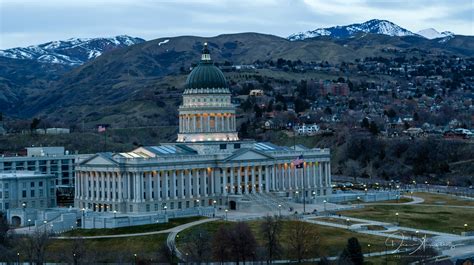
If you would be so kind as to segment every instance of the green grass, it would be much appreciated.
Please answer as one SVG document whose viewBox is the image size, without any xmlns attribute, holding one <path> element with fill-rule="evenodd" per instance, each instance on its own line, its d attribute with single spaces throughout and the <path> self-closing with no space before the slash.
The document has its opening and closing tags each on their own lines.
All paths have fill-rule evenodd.
<svg viewBox="0 0 474 265">
<path fill-rule="evenodd" d="M 369 243 L 371 246 L 370 251 L 372 252 L 385 250 L 385 238 L 369 235 L 357 233 L 344 229 L 328 227 L 314 224 L 307 223 L 307 225 L 314 227 L 318 232 L 320 240 L 320 246 L 319 251 L 315 249 L 313 255 L 316 257 L 321 255 L 328 256 L 335 256 L 339 255 L 347 243 L 347 240 L 351 237 L 357 237 L 361 245 L 364 252 L 369 252 L 368 247 Z M 208 230 L 212 237 L 219 227 L 221 225 L 232 225 L 232 222 L 220 221 L 216 221 L 199 225 L 185 230 L 178 234 L 177 243 L 178 248 L 182 247 L 187 241 L 188 236 L 193 230 L 198 229 Z M 291 232 L 291 228 L 295 221 L 284 221 L 281 237 L 281 241 L 285 252 L 288 252 L 288 244 L 289 236 Z M 248 223 L 251 228 L 258 243 L 262 246 L 263 240 L 260 231 L 260 225 L 262 221 L 249 221 Z M 285 257 L 289 254 L 285 253 Z"/>
<path fill-rule="evenodd" d="M 341 214 L 352 217 L 379 221 L 392 223 L 396 223 L 396 213 L 399 212 L 399 220 L 400 226 L 423 229 L 441 232 L 460 234 L 464 229 L 464 224 L 466 223 L 472 227 L 474 218 L 474 211 L 458 208 L 454 208 L 438 206 L 397 205 L 373 205 L 359 209 L 337 212 Z"/>
<path fill-rule="evenodd" d="M 150 224 L 146 225 L 126 227 L 105 229 L 77 229 L 66 232 L 61 235 L 65 236 L 93 236 L 108 235 L 129 234 L 159 231 L 168 229 L 187 223 L 199 220 L 205 217 L 188 217 L 185 218 L 170 219 L 168 223 Z"/>
<path fill-rule="evenodd" d="M 424 204 L 445 205 L 460 206 L 474 206 L 474 200 L 468 200 L 461 198 L 445 194 L 430 193 L 422 192 L 417 192 L 412 194 L 414 195 L 412 196 L 420 197 L 426 200 L 422 203 Z"/>
<path fill-rule="evenodd" d="M 134 261 L 134 254 L 137 254 L 138 260 L 156 260 L 160 246 L 166 242 L 167 234 L 158 234 L 156 235 L 107 239 L 88 239 L 83 241 L 85 249 L 85 255 L 89 260 L 85 263 L 92 264 L 93 262 L 102 263 L 113 263 L 130 262 Z M 47 256 L 46 257 L 48 261 L 68 261 L 71 257 L 73 252 L 72 248 L 74 241 L 72 240 L 53 240 L 46 249 Z"/>
</svg>

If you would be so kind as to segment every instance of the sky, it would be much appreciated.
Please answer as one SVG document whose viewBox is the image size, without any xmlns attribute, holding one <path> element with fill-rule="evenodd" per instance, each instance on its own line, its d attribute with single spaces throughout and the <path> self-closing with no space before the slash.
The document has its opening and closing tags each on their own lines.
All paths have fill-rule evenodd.
<svg viewBox="0 0 474 265">
<path fill-rule="evenodd" d="M 385 19 L 414 32 L 428 28 L 434 28 L 440 32 L 447 30 L 464 35 L 474 35 L 474 0 L 291 0 L 111 0 L 0 0 L 0 49 L 33 45 L 55 40 L 63 40 L 76 37 L 85 38 L 128 35 L 149 40 L 158 38 L 185 35 L 192 35 L 209 37 L 227 33 L 252 32 L 265 33 L 285 37 L 293 33 L 338 25 L 344 25 L 363 22 L 372 19 Z"/>
</svg>

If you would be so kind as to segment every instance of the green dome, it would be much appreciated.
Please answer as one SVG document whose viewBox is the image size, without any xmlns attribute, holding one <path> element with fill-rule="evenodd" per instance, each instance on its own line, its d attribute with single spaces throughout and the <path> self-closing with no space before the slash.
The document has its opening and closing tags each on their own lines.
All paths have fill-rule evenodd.
<svg viewBox="0 0 474 265">
<path fill-rule="evenodd" d="M 212 63 L 207 45 L 205 42 L 202 54 L 201 61 L 198 66 L 193 69 L 189 75 L 186 81 L 186 89 L 217 88 L 227 88 L 227 83 L 224 75 L 221 70 Z"/>
<path fill-rule="evenodd" d="M 227 88 L 227 83 L 224 75 L 220 69 L 213 64 L 205 62 L 207 63 L 201 63 L 196 67 L 192 71 L 187 78 L 186 83 L 186 88 L 190 89 L 209 88 Z"/>
</svg>

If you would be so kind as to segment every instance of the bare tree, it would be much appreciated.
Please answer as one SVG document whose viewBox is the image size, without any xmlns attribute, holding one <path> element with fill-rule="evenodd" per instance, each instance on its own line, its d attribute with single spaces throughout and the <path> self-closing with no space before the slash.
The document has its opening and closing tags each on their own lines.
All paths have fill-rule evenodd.
<svg viewBox="0 0 474 265">
<path fill-rule="evenodd" d="M 280 242 L 280 236 L 282 229 L 282 223 L 280 217 L 272 216 L 267 215 L 261 225 L 260 229 L 263 236 L 265 242 L 265 246 L 267 263 L 270 264 L 272 263 L 274 258 L 279 257 L 282 251 L 282 248 Z"/>
<path fill-rule="evenodd" d="M 238 265 L 241 261 L 245 264 L 246 261 L 255 257 L 255 251 L 257 247 L 257 243 L 255 238 L 250 228 L 247 223 L 242 222 L 238 222 L 233 227 L 230 240 L 231 244 L 231 250 L 232 256 Z"/>
<path fill-rule="evenodd" d="M 38 265 L 43 265 L 45 258 L 46 248 L 50 240 L 50 236 L 48 232 L 38 229 L 31 234 L 25 237 L 25 238 L 22 242 L 23 245 L 22 248 L 26 253 L 27 256 L 30 261 Z"/>
<path fill-rule="evenodd" d="M 349 159 L 345 164 L 346 166 L 344 172 L 344 173 L 346 176 L 354 178 L 354 182 L 357 182 L 357 177 L 360 176 L 361 170 L 361 169 L 358 162 L 355 160 Z"/>
<path fill-rule="evenodd" d="M 200 264 L 207 261 L 209 259 L 211 252 L 210 253 L 211 246 L 210 241 L 212 240 L 208 231 L 201 228 L 202 229 L 197 229 L 192 232 L 189 236 L 187 241 L 183 248 L 186 253 L 188 253 L 189 258 L 193 263 Z"/>
<path fill-rule="evenodd" d="M 225 225 L 221 225 L 218 229 L 214 235 L 212 242 L 212 249 L 213 257 L 219 261 L 222 264 L 230 259 L 231 255 L 231 248 L 230 244 L 232 231 L 231 232 L 231 227 Z"/>
<path fill-rule="evenodd" d="M 305 259 L 310 258 L 312 253 L 316 253 L 319 246 L 319 240 L 320 238 L 315 226 L 299 220 L 293 222 L 290 229 L 289 242 L 289 248 L 290 256 L 295 259 L 300 263 Z"/>
<path fill-rule="evenodd" d="M 174 248 L 170 249 L 167 244 L 167 242 L 164 242 L 160 247 L 158 253 L 158 260 L 167 264 L 176 264 L 176 253 Z"/>
</svg>

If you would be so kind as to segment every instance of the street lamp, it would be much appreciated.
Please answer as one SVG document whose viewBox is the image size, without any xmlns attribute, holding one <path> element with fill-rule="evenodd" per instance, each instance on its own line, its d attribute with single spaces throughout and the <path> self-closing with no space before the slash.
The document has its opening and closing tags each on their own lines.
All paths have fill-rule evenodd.
<svg viewBox="0 0 474 265">
<path fill-rule="evenodd" d="M 114 215 L 114 220 L 116 217 L 117 211 L 115 210 L 113 211 Z"/>
<path fill-rule="evenodd" d="M 280 218 L 281 216 L 281 209 L 282 205 L 280 204 L 278 204 L 279 214 Z"/>
<path fill-rule="evenodd" d="M 467 232 L 468 226 L 467 222 L 466 224 L 465 222 L 464 227 L 465 232 Z"/>
<path fill-rule="evenodd" d="M 165 217 L 167 213 L 167 206 L 166 205 L 163 207 L 165 212 Z"/>
<path fill-rule="evenodd" d="M 348 218 L 346 218 L 347 229 L 349 229 L 350 219 Z"/>
<path fill-rule="evenodd" d="M 228 209 L 225 209 L 225 218 L 226 222 L 228 219 L 227 215 L 228 211 Z"/>
<path fill-rule="evenodd" d="M 327 201 L 325 200 L 323 200 L 324 206 L 324 210 L 326 213 L 326 205 Z"/>
<path fill-rule="evenodd" d="M 17 252 L 17 264 L 19 265 L 20 263 L 20 254 L 21 253 Z"/>
<path fill-rule="evenodd" d="M 28 226 L 29 230 L 28 228 L 29 231 L 31 227 L 30 221 L 31 223 L 31 219 L 26 220 L 28 221 Z"/>
<path fill-rule="evenodd" d="M 368 256 L 372 255 L 371 254 L 371 244 L 368 244 L 368 247 L 369 251 Z"/>
<path fill-rule="evenodd" d="M 360 197 L 358 195 L 357 199 L 359 206 L 360 204 Z"/>
<path fill-rule="evenodd" d="M 137 254 L 134 254 L 134 261 L 135 265 L 137 264 Z"/>
<path fill-rule="evenodd" d="M 81 224 L 82 228 L 85 228 L 85 215 L 86 209 L 84 208 L 82 208 L 82 217 Z"/>
<path fill-rule="evenodd" d="M 396 217 L 396 221 L 398 227 L 399 224 L 399 213 L 397 212 L 395 213 Z"/>
</svg>

